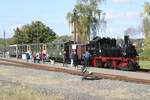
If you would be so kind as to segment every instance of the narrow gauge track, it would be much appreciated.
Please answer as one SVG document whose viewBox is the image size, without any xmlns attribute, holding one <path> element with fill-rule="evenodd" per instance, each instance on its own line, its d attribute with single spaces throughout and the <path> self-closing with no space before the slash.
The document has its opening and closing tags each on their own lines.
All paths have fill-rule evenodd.
<svg viewBox="0 0 150 100">
<path fill-rule="evenodd" d="M 144 69 L 142 68 L 140 69 L 136 72 L 141 72 L 150 74 L 150 69 Z"/>
<path fill-rule="evenodd" d="M 87 76 L 95 78 L 102 78 L 106 79 L 117 80 L 129 82 L 139 83 L 144 84 L 149 84 L 150 86 L 150 80 L 140 79 L 135 78 L 131 78 L 126 76 L 113 75 L 109 74 L 97 73 L 93 73 L 89 75 L 88 73 L 83 73 L 80 71 L 67 69 L 61 68 L 52 67 L 44 65 L 31 63 L 19 61 L 12 60 L 3 58 L 0 58 L 0 64 L 5 65 L 20 67 L 32 68 L 34 69 L 45 70 L 50 71 L 61 72 L 70 74 L 83 76 Z"/>
</svg>

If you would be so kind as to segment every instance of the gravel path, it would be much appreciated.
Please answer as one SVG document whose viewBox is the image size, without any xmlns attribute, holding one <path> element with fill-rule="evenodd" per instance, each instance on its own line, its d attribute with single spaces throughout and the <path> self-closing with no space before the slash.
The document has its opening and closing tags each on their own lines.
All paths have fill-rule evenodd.
<svg viewBox="0 0 150 100">
<path fill-rule="evenodd" d="M 52 72 L 48 71 L 36 70 L 32 69 L 22 68 L 10 66 L 6 66 L 0 65 L 0 81 L 12 82 L 13 83 L 27 87 L 34 88 L 48 95 L 56 95 L 61 97 L 62 99 L 60 100 L 149 100 L 150 96 L 150 85 L 146 85 L 133 83 L 124 82 L 120 81 L 108 80 L 104 79 L 92 80 L 82 80 L 82 77 L 80 76 L 75 76 L 63 73 Z"/>
</svg>

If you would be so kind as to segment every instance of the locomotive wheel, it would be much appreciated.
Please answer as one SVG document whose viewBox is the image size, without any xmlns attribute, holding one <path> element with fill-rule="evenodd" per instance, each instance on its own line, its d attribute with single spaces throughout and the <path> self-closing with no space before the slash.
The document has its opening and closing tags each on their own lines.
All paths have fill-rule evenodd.
<svg viewBox="0 0 150 100">
<path fill-rule="evenodd" d="M 108 62 L 105 62 L 104 66 L 105 68 L 109 68 L 113 69 L 114 67 L 113 63 L 110 61 L 106 61 Z"/>
<path fill-rule="evenodd" d="M 130 70 L 129 66 L 124 66 L 120 68 L 121 70 L 125 71 L 129 71 Z"/>
<path fill-rule="evenodd" d="M 109 68 L 113 69 L 114 68 L 114 64 L 110 61 L 106 62 L 108 63 Z"/>
<path fill-rule="evenodd" d="M 134 71 L 138 70 L 138 64 L 134 62 L 130 62 L 129 65 L 129 69 L 130 71 Z"/>
<path fill-rule="evenodd" d="M 103 62 L 99 59 L 97 59 L 96 62 L 96 67 L 102 68 L 103 66 Z"/>
<path fill-rule="evenodd" d="M 133 66 L 129 66 L 129 71 L 136 71 L 136 68 L 132 65 Z"/>
<path fill-rule="evenodd" d="M 133 67 L 134 65 L 135 70 L 139 70 L 140 68 L 141 67 L 137 64 L 139 63 L 133 62 Z"/>
<path fill-rule="evenodd" d="M 117 69 L 120 70 L 121 70 L 121 66 L 117 66 Z"/>
</svg>

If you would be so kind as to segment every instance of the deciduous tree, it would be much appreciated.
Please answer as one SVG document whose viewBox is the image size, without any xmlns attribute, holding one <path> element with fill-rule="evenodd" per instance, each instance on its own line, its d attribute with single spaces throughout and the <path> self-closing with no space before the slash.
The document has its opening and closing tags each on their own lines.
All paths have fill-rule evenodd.
<svg viewBox="0 0 150 100">
<path fill-rule="evenodd" d="M 78 37 L 80 41 L 78 42 L 83 42 L 88 41 L 90 40 L 90 36 L 95 37 L 99 31 L 102 24 L 106 24 L 106 22 L 102 16 L 100 16 L 105 14 L 102 14 L 102 10 L 100 10 L 98 5 L 104 1 L 106 0 L 77 0 L 77 4 L 75 6 L 76 14 L 77 12 L 76 18 L 74 18 L 74 14 L 73 12 L 69 12 L 67 15 L 67 19 L 69 23 L 70 24 L 72 25 L 76 23 L 76 30 L 78 35 L 79 35 Z"/>
<path fill-rule="evenodd" d="M 30 24 L 24 25 L 20 28 L 17 28 L 14 30 L 15 34 L 13 38 L 14 38 L 14 43 L 20 44 L 23 43 L 38 43 L 36 42 L 41 43 L 52 42 L 56 37 L 56 33 L 51 29 L 47 26 L 43 24 L 43 23 L 39 21 L 34 21 L 36 22 L 32 22 L 31 26 Z"/>
<path fill-rule="evenodd" d="M 146 2 L 145 2 L 144 6 L 144 10 L 142 14 L 144 18 L 143 21 L 143 28 L 145 35 L 146 41 L 145 39 L 146 43 L 146 46 L 144 48 L 143 54 L 142 52 L 141 55 L 140 55 L 142 59 L 150 60 L 150 3 Z"/>
</svg>

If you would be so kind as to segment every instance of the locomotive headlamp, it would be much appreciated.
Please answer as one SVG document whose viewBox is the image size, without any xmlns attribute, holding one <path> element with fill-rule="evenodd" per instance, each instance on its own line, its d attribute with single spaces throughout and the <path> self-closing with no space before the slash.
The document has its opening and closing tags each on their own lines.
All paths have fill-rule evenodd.
<svg viewBox="0 0 150 100">
<path fill-rule="evenodd" d="M 101 50 L 98 51 L 101 53 Z"/>
<path fill-rule="evenodd" d="M 126 54 L 126 52 L 123 52 L 124 57 Z"/>
</svg>

